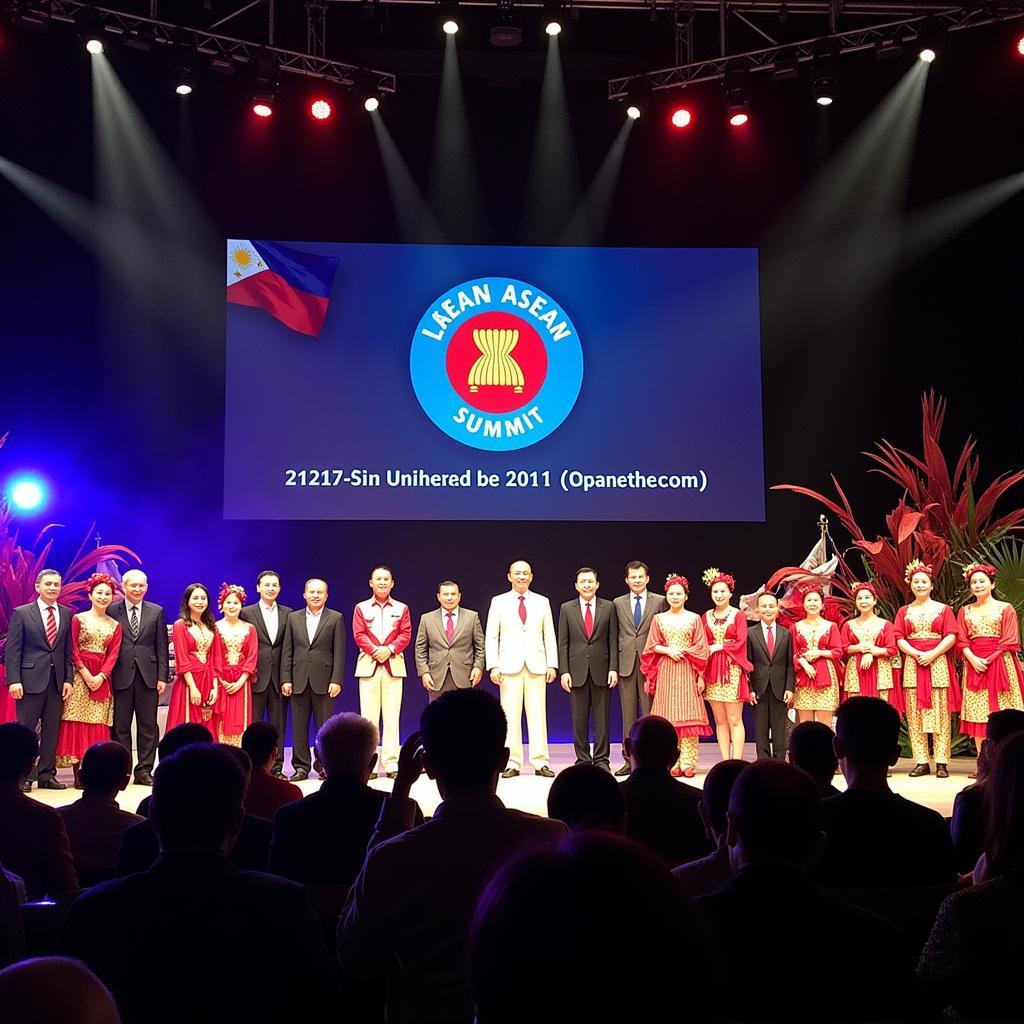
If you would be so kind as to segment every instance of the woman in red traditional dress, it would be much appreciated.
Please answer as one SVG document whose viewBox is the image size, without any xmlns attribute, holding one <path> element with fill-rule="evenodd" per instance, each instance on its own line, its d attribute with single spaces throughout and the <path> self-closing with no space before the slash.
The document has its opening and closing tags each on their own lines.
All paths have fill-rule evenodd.
<svg viewBox="0 0 1024 1024">
<path fill-rule="evenodd" d="M 218 693 L 216 679 L 213 672 L 212 650 L 215 636 L 215 624 L 209 606 L 209 592 L 202 583 L 193 583 L 186 588 L 181 602 L 179 619 L 175 622 L 172 633 L 176 674 L 171 695 L 166 726 L 167 730 L 186 722 L 204 724 L 216 737 L 214 715 Z"/>
<path fill-rule="evenodd" d="M 805 614 L 804 618 L 795 623 L 791 630 L 794 655 L 795 683 L 793 706 L 797 711 L 799 721 L 818 721 L 831 727 L 834 715 L 839 705 L 839 672 L 843 649 L 837 624 L 820 615 L 824 605 L 824 591 L 818 583 L 808 583 L 797 588 Z"/>
<path fill-rule="evenodd" d="M 224 617 L 216 623 L 216 638 L 214 646 L 214 674 L 217 681 L 219 696 L 216 719 L 216 736 L 219 742 L 240 746 L 242 735 L 252 720 L 251 679 L 257 668 L 258 640 L 254 625 L 239 621 L 239 615 L 247 596 L 242 586 L 224 583 L 219 593 L 217 601 Z"/>
<path fill-rule="evenodd" d="M 716 568 L 710 568 L 702 574 L 702 580 L 709 588 L 714 607 L 705 613 L 702 619 L 711 657 L 703 674 L 705 686 L 704 697 L 710 702 L 715 720 L 716 736 L 722 760 L 734 759 L 743 760 L 745 736 L 742 708 L 750 699 L 747 677 L 752 667 L 746 653 L 747 631 L 746 618 L 730 604 L 736 579 Z"/>
<path fill-rule="evenodd" d="M 76 614 L 71 618 L 72 656 L 74 671 L 72 691 L 64 703 L 56 750 L 57 767 L 73 767 L 75 788 L 80 788 L 79 767 L 86 750 L 95 743 L 109 741 L 113 703 L 110 675 L 119 652 L 122 636 L 120 625 L 106 613 L 114 595 L 114 580 L 106 573 L 94 573 L 87 582 L 91 610 Z"/>
<path fill-rule="evenodd" d="M 880 698 L 892 704 L 902 713 L 903 703 L 897 676 L 891 662 L 898 652 L 893 624 L 876 614 L 877 592 L 872 582 L 856 583 L 851 589 L 858 615 L 844 623 L 840 634 L 843 653 L 847 659 L 843 681 L 844 698 L 851 696 L 867 696 Z"/>
<path fill-rule="evenodd" d="M 957 616 L 957 647 L 964 660 L 960 729 L 962 733 L 975 737 L 979 752 L 984 741 L 988 717 L 993 712 L 1006 709 L 1024 710 L 1021 667 L 1018 658 L 1021 647 L 1017 612 L 1011 604 L 993 598 L 996 568 L 987 564 L 975 564 L 968 567 L 964 575 L 975 601 L 961 608 Z M 976 771 L 971 773 L 972 779 L 978 776 Z"/>
<path fill-rule="evenodd" d="M 960 710 L 960 695 L 950 655 L 957 638 L 956 622 L 950 607 L 932 599 L 933 567 L 916 559 L 907 565 L 905 576 L 915 600 L 898 610 L 894 624 L 897 646 L 906 656 L 903 667 L 903 697 L 915 766 L 909 773 L 912 778 L 931 774 L 927 735 L 932 734 L 937 778 L 947 778 L 951 746 L 951 714 Z"/>
<path fill-rule="evenodd" d="M 692 778 L 695 774 L 699 747 L 699 737 L 712 734 L 703 697 L 704 683 L 699 674 L 705 669 L 710 655 L 701 618 L 685 609 L 688 592 L 688 581 L 681 575 L 672 575 L 666 580 L 665 589 L 669 610 L 654 616 L 641 662 L 641 670 L 646 680 L 645 691 L 653 696 L 651 713 L 665 718 L 674 726 L 680 742 L 680 763 L 672 769 L 672 776 Z"/>
</svg>

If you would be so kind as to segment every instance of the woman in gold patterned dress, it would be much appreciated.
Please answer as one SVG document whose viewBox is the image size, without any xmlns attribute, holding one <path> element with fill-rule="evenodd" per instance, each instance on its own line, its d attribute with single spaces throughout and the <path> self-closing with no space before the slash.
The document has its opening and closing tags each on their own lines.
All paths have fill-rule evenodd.
<svg viewBox="0 0 1024 1024">
<path fill-rule="evenodd" d="M 95 743 L 109 741 L 113 706 L 110 674 L 118 656 L 122 635 L 120 625 L 106 613 L 114 594 L 114 580 L 106 573 L 94 573 L 87 582 L 91 609 L 72 616 L 71 627 L 74 674 L 72 692 L 64 703 L 56 750 L 57 767 L 74 767 L 74 788 L 82 788 L 79 779 L 79 766 L 86 749 Z"/>
<path fill-rule="evenodd" d="M 215 736 L 219 742 L 240 746 L 242 735 L 252 720 L 251 678 L 257 667 L 258 643 L 255 627 L 238 619 L 246 597 L 245 589 L 238 585 L 223 584 L 217 600 L 224 617 L 216 623 L 216 637 L 214 647 L 214 674 L 217 681 L 219 696 L 215 718 Z"/>
<path fill-rule="evenodd" d="M 1018 616 L 1012 604 L 994 599 L 993 593 L 996 571 L 992 565 L 975 564 L 968 567 L 964 575 L 975 601 L 961 608 L 957 616 L 957 647 L 964 660 L 960 732 L 975 737 L 980 755 L 989 715 L 993 712 L 1006 709 L 1024 710 L 1019 653 L 1021 649 Z"/>
<path fill-rule="evenodd" d="M 715 568 L 709 568 L 701 577 L 709 588 L 714 607 L 702 616 L 710 657 L 703 676 L 705 684 L 705 699 L 710 702 L 715 722 L 716 736 L 722 759 L 744 759 L 745 733 L 743 719 L 743 704 L 749 702 L 748 674 L 752 667 L 747 658 L 747 626 L 745 616 L 730 604 L 735 587 L 735 578 Z"/>
<path fill-rule="evenodd" d="M 893 624 L 875 613 L 877 594 L 875 586 L 869 582 L 854 584 L 851 590 L 859 615 L 845 622 L 840 633 L 843 653 L 847 658 L 843 682 L 844 697 L 855 696 L 877 697 L 892 704 L 902 713 L 903 703 L 897 676 L 894 671 L 892 662 L 898 651 Z"/>
<path fill-rule="evenodd" d="M 168 731 L 178 725 L 188 722 L 201 723 L 214 732 L 214 709 L 217 702 L 217 684 L 214 676 L 211 653 L 215 634 L 215 625 L 209 606 L 209 592 L 202 583 L 193 583 L 186 588 L 182 598 L 179 619 L 175 622 L 172 633 L 176 673 L 171 695 L 166 726 Z"/>
<path fill-rule="evenodd" d="M 794 655 L 795 683 L 793 706 L 797 711 L 799 722 L 818 721 L 831 727 L 833 717 L 839 705 L 839 673 L 842 648 L 839 630 L 835 622 L 820 615 L 824 605 L 824 593 L 819 584 L 811 583 L 798 588 L 802 601 L 805 617 L 793 625 L 791 632 Z"/>
<path fill-rule="evenodd" d="M 932 599 L 933 567 L 916 559 L 907 565 L 905 576 L 915 600 L 897 611 L 894 627 L 898 647 L 906 656 L 903 668 L 903 690 L 908 728 L 915 764 L 909 775 L 917 778 L 931 773 L 927 735 L 932 734 L 937 778 L 947 778 L 951 746 L 951 714 L 960 710 L 960 692 L 949 653 L 955 645 L 957 637 L 956 623 L 950 607 Z"/>
<path fill-rule="evenodd" d="M 674 575 L 666 580 L 665 589 L 669 611 L 654 615 L 645 649 L 641 657 L 641 670 L 646 680 L 645 691 L 653 696 L 651 713 L 665 718 L 674 726 L 680 741 L 680 764 L 672 769 L 672 776 L 694 777 L 698 757 L 699 737 L 711 734 L 703 695 L 704 683 L 700 676 L 710 656 L 701 617 L 684 609 L 688 593 L 688 583 L 684 576 Z"/>
</svg>

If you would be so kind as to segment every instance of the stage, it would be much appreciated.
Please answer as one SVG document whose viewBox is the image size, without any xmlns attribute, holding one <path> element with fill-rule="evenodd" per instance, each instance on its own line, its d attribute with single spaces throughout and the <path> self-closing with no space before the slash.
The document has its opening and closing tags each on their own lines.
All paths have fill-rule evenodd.
<svg viewBox="0 0 1024 1024">
<path fill-rule="evenodd" d="M 956 793 L 971 783 L 967 776 L 975 766 L 974 759 L 955 759 L 950 765 L 950 777 L 944 780 L 938 779 L 933 775 L 913 780 L 907 774 L 914 765 L 912 759 L 900 759 L 889 782 L 893 791 L 909 799 L 939 811 L 945 817 L 950 817 Z M 547 796 L 552 780 L 535 776 L 528 765 L 520 777 L 507 780 L 499 778 L 498 794 L 508 807 L 545 816 Z M 70 784 L 66 791 L 40 791 L 34 788 L 31 796 L 54 807 L 73 802 L 81 793 L 70 788 L 71 771 L 63 770 L 58 773 L 59 780 Z M 414 786 L 412 793 L 425 815 L 430 816 L 441 800 L 436 785 L 423 775 Z M 700 788 L 707 773 L 718 759 L 718 750 L 713 744 L 701 743 L 697 774 L 693 779 L 679 781 Z M 551 744 L 551 768 L 556 772 L 573 764 L 574 758 L 572 744 Z M 117 797 L 119 805 L 134 812 L 140 801 L 152 791 L 148 788 L 132 784 Z M 306 796 L 320 787 L 320 780 L 311 779 L 298 784 Z M 389 792 L 393 782 L 382 777 L 371 780 L 372 787 Z M 837 775 L 834 783 L 838 789 L 846 788 L 842 775 Z M 746 759 L 754 760 L 753 743 L 746 746 Z M 613 771 L 622 763 L 617 753 L 612 762 Z M 290 747 L 286 759 L 286 774 L 290 773 Z"/>
</svg>

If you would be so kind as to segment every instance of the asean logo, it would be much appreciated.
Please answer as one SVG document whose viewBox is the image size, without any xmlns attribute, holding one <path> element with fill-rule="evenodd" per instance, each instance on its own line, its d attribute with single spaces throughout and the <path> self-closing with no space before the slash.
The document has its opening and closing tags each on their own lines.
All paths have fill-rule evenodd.
<svg viewBox="0 0 1024 1024">
<path fill-rule="evenodd" d="M 571 319 L 557 301 L 539 288 L 515 279 L 492 277 L 467 281 L 450 288 L 429 307 L 417 325 L 410 356 L 411 381 L 419 403 L 433 423 L 458 442 L 484 451 L 510 451 L 523 449 L 547 437 L 564 422 L 576 402 L 582 382 L 583 362 L 580 340 Z"/>
</svg>

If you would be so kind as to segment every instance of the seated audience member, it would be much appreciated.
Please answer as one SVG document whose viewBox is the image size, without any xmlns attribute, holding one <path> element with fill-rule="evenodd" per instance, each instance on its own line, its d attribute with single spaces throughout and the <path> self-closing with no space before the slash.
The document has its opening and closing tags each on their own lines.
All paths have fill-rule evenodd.
<svg viewBox="0 0 1024 1024">
<path fill-rule="evenodd" d="M 633 1022 L 699 1022 L 707 1018 L 706 995 L 715 984 L 715 962 L 694 907 L 680 894 L 663 862 L 636 844 L 612 835 L 578 834 L 552 849 L 525 853 L 499 869 L 488 884 L 478 904 L 468 943 L 468 965 L 478 1024 L 517 1024 L 538 1018 L 554 1022 L 602 1024 Z M 595 956 L 594 942 L 583 939 L 608 933 L 609 905 L 602 897 L 612 880 L 628 880 L 629 898 L 623 921 L 631 940 L 616 947 L 614 964 L 602 965 Z M 523 957 L 513 954 L 536 946 L 539 921 L 564 922 L 581 941 L 562 941 L 553 955 Z"/>
<path fill-rule="evenodd" d="M 983 859 L 976 876 L 981 883 L 948 896 L 941 906 L 918 966 L 918 979 L 927 1004 L 957 1019 L 1013 1021 L 1024 1020 L 1024 991 L 1020 979 L 1020 936 L 1024 910 L 1024 733 L 1016 733 L 1001 742 L 991 762 L 985 787 L 988 823 Z"/>
<path fill-rule="evenodd" d="M 6 1020 L 30 1022 L 37 1024 L 121 1024 L 118 1012 L 111 994 L 87 967 L 73 959 L 51 956 L 23 961 L 0 972 L 0 1001 Z"/>
<path fill-rule="evenodd" d="M 0 969 L 21 959 L 25 952 L 25 939 L 21 908 L 24 901 L 24 884 L 20 877 L 7 871 L 0 864 Z"/>
<path fill-rule="evenodd" d="M 621 786 L 607 771 L 590 764 L 579 764 L 567 768 L 559 772 L 548 793 L 547 806 L 549 818 L 562 821 L 574 832 L 595 830 L 623 834 L 626 828 L 626 806 Z"/>
<path fill-rule="evenodd" d="M 895 926 L 869 912 L 834 899 L 811 880 L 808 868 L 826 841 L 820 825 L 822 803 L 813 780 L 803 771 L 783 762 L 764 760 L 748 766 L 737 778 L 729 802 L 727 838 L 734 877 L 696 902 L 721 952 L 735 947 L 737 936 L 763 935 L 770 945 L 758 952 L 748 949 L 743 957 L 742 982 L 732 985 L 720 1011 L 726 1018 L 747 1021 L 784 1020 L 901 1020 L 908 1014 L 912 1000 L 913 964 L 905 938 Z M 870 985 L 837 983 L 836 964 L 856 964 L 858 977 L 871 979 Z"/>
<path fill-rule="evenodd" d="M 833 748 L 834 732 L 822 722 L 806 721 L 795 726 L 790 735 L 788 751 L 790 763 L 803 770 L 814 780 L 823 799 L 828 797 L 840 795 L 840 791 L 831 783 L 838 768 L 838 759 Z"/>
<path fill-rule="evenodd" d="M 1002 742 L 1010 736 L 1024 730 L 1024 711 L 1006 709 L 992 713 L 987 720 L 985 739 L 981 746 L 978 761 L 978 781 L 958 793 L 954 801 L 951 826 L 952 837 L 956 854 L 958 872 L 967 873 L 972 871 L 982 851 L 986 828 L 985 800 L 986 786 L 995 754 Z"/>
<path fill-rule="evenodd" d="M 279 755 L 279 738 L 276 728 L 268 722 L 258 721 L 248 726 L 242 735 L 241 747 L 249 756 L 253 765 L 245 804 L 247 813 L 272 821 L 277 810 L 286 804 L 302 799 L 302 790 L 296 785 L 272 775 L 271 770 Z"/>
<path fill-rule="evenodd" d="M 46 895 L 56 898 L 78 888 L 79 884 L 75 871 L 69 841 L 63 820 L 58 811 L 27 796 L 21 788 L 30 775 L 39 756 L 39 741 L 35 731 L 17 721 L 0 724 L 0 864 L 23 879 L 28 899 L 33 900 Z"/>
<path fill-rule="evenodd" d="M 213 743 L 214 739 L 212 732 L 205 726 L 200 723 L 183 723 L 168 730 L 159 743 L 158 750 L 159 759 L 166 759 L 178 750 L 195 743 Z M 148 811 L 151 795 L 146 795 L 137 807 L 136 812 L 143 817 L 148 817 Z"/>
<path fill-rule="evenodd" d="M 732 790 L 739 775 L 749 765 L 746 761 L 730 759 L 720 762 L 711 768 L 704 782 L 699 810 L 708 838 L 714 845 L 713 853 L 674 868 L 672 873 L 684 894 L 691 899 L 710 893 L 733 876 L 726 839 L 728 806 Z"/>
<path fill-rule="evenodd" d="M 80 799 L 59 809 L 67 831 L 77 875 L 82 886 L 89 886 L 113 877 L 122 835 L 127 828 L 144 821 L 142 816 L 120 809 L 115 795 L 127 788 L 131 777 L 132 762 L 130 753 L 119 742 L 107 741 L 92 745 L 84 752 L 79 773 L 84 792 Z"/>
<path fill-rule="evenodd" d="M 837 711 L 834 745 L 848 787 L 845 792 L 822 801 L 823 825 L 828 839 L 815 873 L 819 883 L 831 888 L 861 888 L 905 886 L 934 886 L 956 882 L 955 858 L 949 830 L 943 817 L 937 812 L 891 792 L 887 780 L 887 770 L 899 758 L 899 712 L 880 698 L 858 696 L 846 700 Z"/>
<path fill-rule="evenodd" d="M 61 939 L 61 952 L 81 959 L 113 993 L 125 1024 L 179 1024 L 187 1020 L 305 1022 L 322 1018 L 334 993 L 331 964 L 304 889 L 290 881 L 234 867 L 226 856 L 244 820 L 245 773 L 240 761 L 226 745 L 190 745 L 158 764 L 150 817 L 160 840 L 160 858 L 146 871 L 102 884 L 80 896 L 69 909 Z M 125 945 L 141 928 L 184 966 L 180 977 L 168 977 L 165 959 L 155 955 L 132 956 Z M 257 954 L 260 942 L 284 934 L 295 953 L 284 970 L 268 971 L 265 959 Z"/>
<path fill-rule="evenodd" d="M 621 784 L 627 811 L 626 835 L 658 856 L 671 868 L 703 856 L 712 850 L 699 813 L 701 794 L 698 788 L 677 781 L 669 774 L 679 757 L 678 737 L 674 728 L 665 718 L 647 714 L 635 722 L 623 746 L 632 768 L 630 776 Z"/>
<path fill-rule="evenodd" d="M 420 719 L 421 733 L 411 736 L 403 747 L 393 791 L 387 800 L 367 858 L 353 886 L 338 929 L 337 954 L 344 973 L 357 982 L 384 983 L 389 1018 L 413 1024 L 427 1021 L 472 1022 L 473 1007 L 465 961 L 465 942 L 475 905 L 492 871 L 514 853 L 535 844 L 552 844 L 567 834 L 564 824 L 506 808 L 496 794 L 498 778 L 508 763 L 505 715 L 495 697 L 474 688 L 444 693 L 426 707 Z M 442 799 L 431 821 L 413 828 L 417 807 L 408 794 L 421 769 L 437 783 Z M 538 920 L 534 944 L 551 956 L 548 914 Z"/>
<path fill-rule="evenodd" d="M 271 860 L 271 871 L 308 885 L 351 885 L 362 866 L 369 843 L 387 795 L 367 785 L 376 765 L 379 734 L 375 724 L 356 714 L 347 712 L 333 715 L 324 722 L 317 734 L 315 743 L 316 757 L 326 777 L 319 790 L 297 803 L 281 808 L 275 816 Z M 422 814 L 415 808 L 415 824 L 422 824 Z"/>
</svg>

